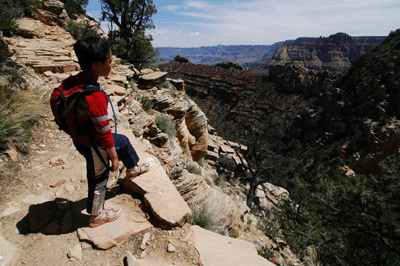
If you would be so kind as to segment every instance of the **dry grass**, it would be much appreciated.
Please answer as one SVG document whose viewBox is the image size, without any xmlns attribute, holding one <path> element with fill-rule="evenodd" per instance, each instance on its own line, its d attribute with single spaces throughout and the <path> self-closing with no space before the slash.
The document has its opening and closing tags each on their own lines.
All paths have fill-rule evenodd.
<svg viewBox="0 0 400 266">
<path fill-rule="evenodd" d="M 29 141 L 31 134 L 30 127 L 37 122 L 44 109 L 43 95 L 41 96 L 38 89 L 28 90 L 22 90 L 13 85 L 19 78 L 6 85 L 0 85 L 0 149 L 5 149 L 7 145 L 10 141 L 22 143 Z"/>
</svg>

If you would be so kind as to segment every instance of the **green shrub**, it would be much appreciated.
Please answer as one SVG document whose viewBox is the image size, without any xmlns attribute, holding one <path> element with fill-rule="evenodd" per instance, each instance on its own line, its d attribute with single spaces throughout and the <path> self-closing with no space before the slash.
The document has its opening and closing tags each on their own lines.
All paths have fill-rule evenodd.
<svg viewBox="0 0 400 266">
<path fill-rule="evenodd" d="M 225 183 L 226 177 L 225 173 L 221 173 L 223 174 L 219 174 L 215 177 L 214 182 L 215 185 L 220 186 L 224 181 Z"/>
<path fill-rule="evenodd" d="M 233 228 L 229 230 L 229 236 L 233 238 L 238 238 L 239 236 L 239 231 L 235 228 Z"/>
<path fill-rule="evenodd" d="M 198 97 L 191 97 L 191 100 L 196 103 L 196 104 L 200 109 L 202 106 L 202 104 Z"/>
<path fill-rule="evenodd" d="M 169 115 L 158 115 L 160 116 L 156 116 L 155 121 L 156 126 L 164 133 L 171 137 L 171 136 L 175 136 L 176 133 L 175 128 L 175 124 L 173 120 L 173 117 Z"/>
<path fill-rule="evenodd" d="M 187 171 L 190 173 L 198 175 L 201 175 L 201 171 L 200 167 L 196 167 L 195 165 L 191 164 L 190 164 L 186 166 Z"/>
<path fill-rule="evenodd" d="M 76 41 L 84 37 L 91 36 L 99 36 L 98 29 L 99 31 L 99 27 L 97 24 L 93 25 L 89 25 L 91 24 L 87 21 L 81 22 L 76 22 L 70 19 L 65 27 L 65 30 L 69 32 L 73 37 Z"/>
<path fill-rule="evenodd" d="M 162 89 L 163 88 L 169 88 L 170 83 L 171 82 L 167 81 L 161 84 Z"/>
<path fill-rule="evenodd" d="M 136 95 L 135 99 L 139 102 L 141 103 L 143 110 L 148 111 L 152 109 L 153 109 L 154 105 L 149 99 L 148 97 L 141 95 Z"/>
<path fill-rule="evenodd" d="M 261 249 L 262 250 L 257 250 L 258 255 L 261 255 L 259 256 L 266 258 L 264 259 L 271 260 L 273 257 L 273 252 L 266 246 Z"/>
<path fill-rule="evenodd" d="M 226 156 L 222 156 L 218 158 L 218 163 L 221 167 L 229 172 L 233 172 L 236 168 L 236 164 L 234 160 L 232 159 L 230 159 Z"/>
<path fill-rule="evenodd" d="M 225 139 L 227 138 L 227 136 L 224 132 L 217 130 L 216 134 L 218 135 L 216 136 L 219 136 Z"/>
<path fill-rule="evenodd" d="M 205 206 L 203 206 L 203 207 L 199 209 L 195 207 L 192 212 L 193 212 L 192 218 L 193 217 L 192 223 L 201 227 L 208 230 L 213 226 L 213 223 L 209 213 L 207 211 Z"/>
<path fill-rule="evenodd" d="M 11 18 L 15 19 L 21 17 L 26 17 L 37 18 L 36 9 L 41 7 L 42 3 L 42 1 L 38 0 L 0 0 L 0 18 L 2 19 L 6 18 L 11 19 Z"/>
<path fill-rule="evenodd" d="M 1 14 L 0 17 L 0 31 L 2 31 L 4 36 L 12 36 L 17 31 L 18 27 L 18 26 L 14 18 L 8 16 L 4 14 Z"/>
<path fill-rule="evenodd" d="M 183 156 L 185 154 L 186 154 L 185 148 L 183 144 L 181 143 L 179 143 L 180 148 L 181 148 Z"/>
</svg>

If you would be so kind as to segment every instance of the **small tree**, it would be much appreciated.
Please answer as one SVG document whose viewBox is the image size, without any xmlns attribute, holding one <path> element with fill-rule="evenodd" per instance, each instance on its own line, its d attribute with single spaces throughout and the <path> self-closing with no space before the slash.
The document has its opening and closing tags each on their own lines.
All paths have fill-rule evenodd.
<svg viewBox="0 0 400 266">
<path fill-rule="evenodd" d="M 134 35 L 131 40 L 131 49 L 128 50 L 128 57 L 130 61 L 134 64 L 136 68 L 141 69 L 149 67 L 153 63 L 158 52 L 153 49 L 151 42 L 153 39 L 151 35 L 146 36 L 144 31 L 139 30 L 134 33 Z"/>
<path fill-rule="evenodd" d="M 109 38 L 113 44 L 113 52 L 118 56 L 126 59 L 140 69 L 150 63 L 151 60 L 156 54 L 151 43 L 152 37 L 145 34 L 145 30 L 155 28 L 151 16 L 157 12 L 156 8 L 152 0 L 101 0 L 102 12 L 102 20 L 110 22 Z"/>
<path fill-rule="evenodd" d="M 249 189 L 246 200 L 247 204 L 250 208 L 253 207 L 256 190 L 259 185 L 266 182 L 271 182 L 277 184 L 277 182 L 282 183 L 284 179 L 286 179 L 293 166 L 292 160 L 282 155 L 280 151 L 285 148 L 285 144 L 281 141 L 285 135 L 284 133 L 287 127 L 286 122 L 278 117 L 272 115 L 270 119 L 263 124 L 258 124 L 253 121 L 248 120 L 244 120 L 240 123 L 239 136 L 239 142 L 247 147 L 247 152 L 238 157 L 242 160 L 242 166 L 251 174 L 241 179 L 249 184 Z"/>
<path fill-rule="evenodd" d="M 86 14 L 86 10 L 84 9 L 88 4 L 89 0 L 62 0 L 60 1 L 64 3 L 64 7 L 69 17 L 73 19 L 76 19 L 78 15 L 84 15 Z"/>
</svg>

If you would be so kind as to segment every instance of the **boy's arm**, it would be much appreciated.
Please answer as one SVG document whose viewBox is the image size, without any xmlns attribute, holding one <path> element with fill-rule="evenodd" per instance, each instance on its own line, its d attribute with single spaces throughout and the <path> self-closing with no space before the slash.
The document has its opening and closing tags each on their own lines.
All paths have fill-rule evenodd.
<svg viewBox="0 0 400 266">
<path fill-rule="evenodd" d="M 111 159 L 112 163 L 112 172 L 115 172 L 119 167 L 119 161 L 118 156 L 114 145 L 113 147 L 106 149 L 107 152 Z"/>
<path fill-rule="evenodd" d="M 85 97 L 88 104 L 88 112 L 91 119 L 95 128 L 95 132 L 96 140 L 106 149 L 112 148 L 114 145 L 114 141 L 112 136 L 111 129 L 108 118 L 108 114 L 107 110 L 108 104 L 108 98 L 104 93 L 100 92 L 95 92 Z"/>
<path fill-rule="evenodd" d="M 89 114 L 96 130 L 96 138 L 106 150 L 111 159 L 112 163 L 112 172 L 116 171 L 119 167 L 119 161 L 117 153 L 114 145 L 114 141 L 112 136 L 111 129 L 108 118 L 108 114 L 107 110 L 108 104 L 108 99 L 106 95 L 102 92 L 95 92 L 90 95 L 86 96 L 87 101 L 89 106 Z"/>
</svg>

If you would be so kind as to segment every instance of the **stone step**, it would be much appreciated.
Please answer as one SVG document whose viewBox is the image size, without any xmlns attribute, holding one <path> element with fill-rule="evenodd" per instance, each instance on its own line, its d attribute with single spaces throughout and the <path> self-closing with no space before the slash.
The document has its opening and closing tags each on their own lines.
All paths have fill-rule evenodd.
<svg viewBox="0 0 400 266">
<path fill-rule="evenodd" d="M 141 175 L 140 175 L 132 180 L 120 179 L 120 183 L 138 193 L 142 195 L 147 206 L 149 206 L 154 216 L 160 222 L 162 227 L 167 228 L 171 228 L 184 225 L 186 223 L 191 223 L 192 211 L 179 193 L 161 165 L 157 158 L 145 152 L 145 148 L 143 144 L 138 142 L 131 130 L 122 130 L 121 134 L 122 134 L 128 137 L 140 158 L 140 163 L 149 162 L 151 165 L 150 171 Z"/>
<path fill-rule="evenodd" d="M 199 251 L 201 262 L 203 266 L 215 266 L 238 265 L 265 266 L 273 266 L 273 263 L 258 255 L 254 244 L 246 241 L 225 236 L 220 235 L 211 231 L 209 231 L 198 226 L 192 226 L 192 231 L 194 232 L 195 244 L 196 249 Z"/>
</svg>

